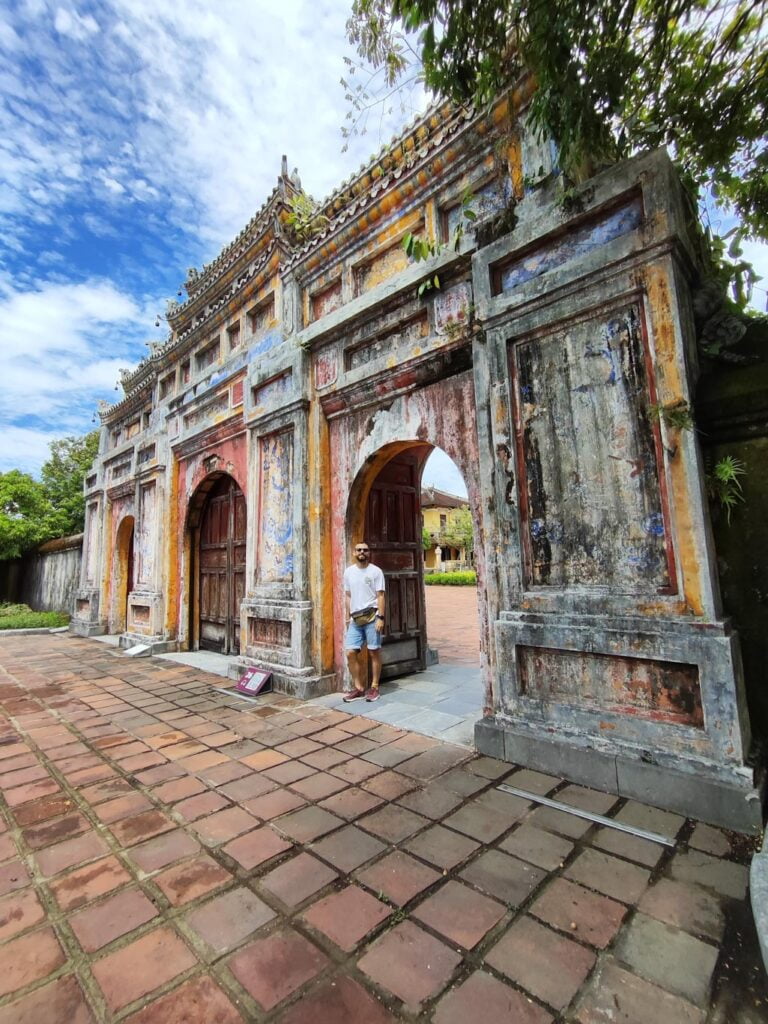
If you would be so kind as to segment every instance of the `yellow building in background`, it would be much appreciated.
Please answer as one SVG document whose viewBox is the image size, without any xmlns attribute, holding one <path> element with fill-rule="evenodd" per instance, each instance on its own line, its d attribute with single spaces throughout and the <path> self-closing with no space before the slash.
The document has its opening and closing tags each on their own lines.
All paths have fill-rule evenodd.
<svg viewBox="0 0 768 1024">
<path fill-rule="evenodd" d="M 472 563 L 472 549 L 470 545 L 457 543 L 460 539 L 457 535 L 460 531 L 462 517 L 461 512 L 469 514 L 469 505 L 467 499 L 430 487 L 421 489 L 421 500 L 422 524 L 425 544 L 429 534 L 430 546 L 425 548 L 425 569 L 430 572 L 469 568 Z"/>
</svg>

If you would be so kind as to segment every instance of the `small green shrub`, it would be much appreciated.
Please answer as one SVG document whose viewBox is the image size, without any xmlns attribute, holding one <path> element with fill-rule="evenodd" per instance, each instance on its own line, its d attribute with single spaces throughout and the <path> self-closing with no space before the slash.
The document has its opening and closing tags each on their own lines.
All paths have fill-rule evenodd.
<svg viewBox="0 0 768 1024">
<path fill-rule="evenodd" d="M 477 573 L 473 570 L 467 571 L 458 571 L 439 573 L 433 573 L 425 574 L 424 579 L 425 585 L 458 586 L 476 586 L 477 582 Z"/>
<path fill-rule="evenodd" d="M 1 603 L 0 608 L 0 630 L 39 628 L 54 628 L 69 624 L 70 616 L 66 613 L 50 611 L 35 612 L 24 604 Z"/>
</svg>

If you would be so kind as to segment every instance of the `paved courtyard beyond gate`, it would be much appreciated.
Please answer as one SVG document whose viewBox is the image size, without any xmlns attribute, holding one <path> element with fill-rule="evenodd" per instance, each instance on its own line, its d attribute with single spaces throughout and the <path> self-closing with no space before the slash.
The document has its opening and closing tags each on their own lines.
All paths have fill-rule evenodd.
<svg viewBox="0 0 768 1024">
<path fill-rule="evenodd" d="M 249 705 L 222 692 L 226 680 L 161 658 L 134 660 L 102 643 L 61 635 L 0 638 L 0 1024 L 84 1024 L 119 1021 L 135 1024 L 233 1024 L 244 1021 L 314 1024 L 386 1024 L 394 1021 L 616 1024 L 755 1024 L 766 1021 L 768 1007 L 746 892 L 748 859 L 755 842 L 659 810 L 474 754 L 472 750 L 345 712 L 270 694 Z M 670 848 L 498 790 L 499 782 L 671 837 Z"/>
</svg>

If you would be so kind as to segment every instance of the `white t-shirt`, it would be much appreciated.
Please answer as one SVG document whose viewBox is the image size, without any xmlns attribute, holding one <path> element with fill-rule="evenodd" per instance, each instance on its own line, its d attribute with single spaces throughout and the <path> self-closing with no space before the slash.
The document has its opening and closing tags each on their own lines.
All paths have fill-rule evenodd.
<svg viewBox="0 0 768 1024">
<path fill-rule="evenodd" d="M 377 606 L 377 592 L 385 590 L 385 579 L 383 571 L 377 566 L 370 564 L 364 568 L 353 564 L 345 569 L 343 580 L 345 593 L 350 593 L 350 610 L 352 614 Z"/>
</svg>

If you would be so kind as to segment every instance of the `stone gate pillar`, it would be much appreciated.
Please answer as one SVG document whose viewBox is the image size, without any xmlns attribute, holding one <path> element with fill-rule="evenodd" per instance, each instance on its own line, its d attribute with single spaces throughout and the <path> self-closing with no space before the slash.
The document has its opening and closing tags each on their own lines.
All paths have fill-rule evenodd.
<svg viewBox="0 0 768 1024">
<path fill-rule="evenodd" d="M 672 167 L 665 155 L 657 152 L 604 172 L 564 202 L 542 189 L 521 202 L 515 231 L 474 254 L 473 276 L 477 318 L 484 329 L 473 344 L 477 404 L 489 413 L 478 418 L 485 494 L 488 575 L 501 609 L 494 624 L 497 669 L 488 714 L 476 727 L 477 748 L 489 754 L 735 828 L 759 828 L 760 803 L 745 759 L 749 742 L 737 638 L 721 612 L 698 442 L 687 421 L 697 360 L 687 284 L 693 269 L 688 213 Z"/>
</svg>

